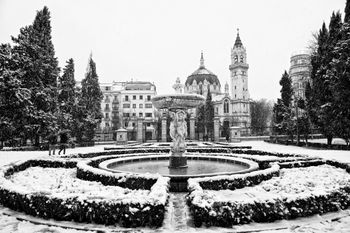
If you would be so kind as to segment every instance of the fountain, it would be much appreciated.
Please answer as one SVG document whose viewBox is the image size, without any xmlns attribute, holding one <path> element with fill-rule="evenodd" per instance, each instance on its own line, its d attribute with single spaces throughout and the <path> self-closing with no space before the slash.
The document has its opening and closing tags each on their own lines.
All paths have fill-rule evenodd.
<svg viewBox="0 0 350 233">
<path fill-rule="evenodd" d="M 227 175 L 247 173 L 258 169 L 258 163 L 246 159 L 231 157 L 230 154 L 221 153 L 219 154 L 203 152 L 193 153 L 193 147 L 192 152 L 188 153 L 186 149 L 187 124 L 186 123 L 186 110 L 197 107 L 205 101 L 204 96 L 193 94 L 186 94 L 176 93 L 178 94 L 160 95 L 156 96 L 151 99 L 154 106 L 158 109 L 164 109 L 168 110 L 172 118 L 169 129 L 172 140 L 170 151 L 168 154 L 157 153 L 153 153 L 142 154 L 144 153 L 129 154 L 129 156 L 123 157 L 111 158 L 99 163 L 99 168 L 110 172 L 119 173 L 124 173 L 143 174 L 148 173 L 153 174 L 157 173 L 170 178 L 170 191 L 181 192 L 187 191 L 187 182 L 188 178 L 215 176 L 220 175 Z"/>
<path fill-rule="evenodd" d="M 152 102 L 154 106 L 158 109 L 165 109 L 169 110 L 172 118 L 172 122 L 170 124 L 170 137 L 172 138 L 173 142 L 171 149 L 171 155 L 169 158 L 169 169 L 179 169 L 187 167 L 187 158 L 184 154 L 186 150 L 186 144 L 185 140 L 187 136 L 187 131 L 186 114 L 185 110 L 196 107 L 205 102 L 205 98 L 203 96 L 194 94 L 171 94 L 169 95 L 159 95 L 152 98 Z"/>
</svg>

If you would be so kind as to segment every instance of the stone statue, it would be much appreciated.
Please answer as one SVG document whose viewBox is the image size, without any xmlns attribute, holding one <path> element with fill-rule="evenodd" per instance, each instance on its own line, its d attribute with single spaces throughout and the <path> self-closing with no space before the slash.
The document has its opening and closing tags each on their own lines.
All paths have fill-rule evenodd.
<svg viewBox="0 0 350 233">
<path fill-rule="evenodd" d="M 185 141 L 185 140 L 187 136 L 187 124 L 185 118 L 186 120 L 186 113 L 182 110 L 180 110 L 173 114 L 173 119 L 171 123 L 170 124 L 170 135 L 173 141 L 173 145 L 172 149 L 173 155 L 182 155 L 185 151 L 186 146 Z"/>
</svg>

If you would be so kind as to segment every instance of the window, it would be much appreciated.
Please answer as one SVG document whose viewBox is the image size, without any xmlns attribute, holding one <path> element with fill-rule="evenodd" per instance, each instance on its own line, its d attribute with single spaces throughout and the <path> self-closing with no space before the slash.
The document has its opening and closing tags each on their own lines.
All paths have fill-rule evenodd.
<svg viewBox="0 0 350 233">
<path fill-rule="evenodd" d="M 236 85 L 234 89 L 236 90 Z"/>
<path fill-rule="evenodd" d="M 105 123 L 105 127 L 109 127 L 109 123 Z"/>
<path fill-rule="evenodd" d="M 244 63 L 244 58 L 242 54 L 240 57 L 240 62 L 243 63 Z"/>
<path fill-rule="evenodd" d="M 135 127 L 136 125 L 134 121 L 132 124 L 132 127 Z"/>
<path fill-rule="evenodd" d="M 127 94 L 125 97 L 125 101 L 129 101 L 129 96 Z"/>
<path fill-rule="evenodd" d="M 109 113 L 105 113 L 105 118 L 108 119 L 109 119 Z"/>
<path fill-rule="evenodd" d="M 110 87 L 105 87 L 105 90 L 108 91 L 110 90 Z"/>
<path fill-rule="evenodd" d="M 133 104 L 132 107 L 135 108 L 136 108 L 136 104 Z"/>
<path fill-rule="evenodd" d="M 147 101 L 150 101 L 151 100 L 151 96 L 149 95 L 147 95 Z"/>
<path fill-rule="evenodd" d="M 234 60 L 235 63 L 239 62 L 238 61 L 238 57 L 239 56 L 235 55 Z"/>
<path fill-rule="evenodd" d="M 139 104 L 139 108 L 143 108 L 143 104 Z"/>
<path fill-rule="evenodd" d="M 143 95 L 140 95 L 139 98 L 141 100 L 143 100 Z"/>
<path fill-rule="evenodd" d="M 130 104 L 123 104 L 123 108 L 130 108 Z"/>
<path fill-rule="evenodd" d="M 123 113 L 123 117 L 129 117 L 131 115 L 128 113 Z"/>
<path fill-rule="evenodd" d="M 128 126 L 128 122 L 125 122 L 124 125 L 125 128 L 129 127 Z"/>
<path fill-rule="evenodd" d="M 151 123 L 147 123 L 146 126 L 149 127 L 151 126 Z"/>
<path fill-rule="evenodd" d="M 109 104 L 106 104 L 105 107 L 105 111 L 109 111 Z"/>
<path fill-rule="evenodd" d="M 132 113 L 132 116 L 135 117 L 136 117 L 136 113 Z"/>
<path fill-rule="evenodd" d="M 110 100 L 109 101 L 109 96 L 106 96 L 105 98 L 105 102 L 109 102 Z"/>
<path fill-rule="evenodd" d="M 145 108 L 152 108 L 152 104 L 145 104 Z"/>
<path fill-rule="evenodd" d="M 143 117 L 143 113 L 141 111 L 139 114 L 139 117 Z"/>
<path fill-rule="evenodd" d="M 133 100 L 136 100 L 136 95 L 133 95 Z"/>
<path fill-rule="evenodd" d="M 218 107 L 216 107 L 215 112 L 217 115 L 218 113 Z"/>
<path fill-rule="evenodd" d="M 146 113 L 145 116 L 148 117 L 152 117 L 152 113 Z"/>
<path fill-rule="evenodd" d="M 236 99 L 236 95 L 235 93 L 235 97 Z"/>
<path fill-rule="evenodd" d="M 224 102 L 224 113 L 229 113 L 229 101 L 226 99 Z"/>
</svg>

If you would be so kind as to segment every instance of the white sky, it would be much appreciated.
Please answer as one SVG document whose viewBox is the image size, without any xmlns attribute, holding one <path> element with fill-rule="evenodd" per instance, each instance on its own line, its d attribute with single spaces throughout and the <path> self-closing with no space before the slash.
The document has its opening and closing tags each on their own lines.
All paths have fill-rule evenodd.
<svg viewBox="0 0 350 233">
<path fill-rule="evenodd" d="M 52 35 L 56 53 L 61 67 L 65 67 L 65 61 L 72 57 L 75 62 L 75 78 L 80 81 L 84 76 L 89 55 L 92 50 L 100 82 L 140 80 L 155 82 L 159 94 L 174 92 L 172 86 L 175 82 L 176 77 L 180 77 L 183 83 L 192 72 L 199 67 L 200 53 L 203 49 L 206 67 L 217 75 L 223 87 L 229 80 L 230 49 L 233 45 L 236 37 L 236 28 L 239 28 L 242 41 L 247 50 L 248 62 L 250 66 L 248 74 L 250 96 L 254 99 L 266 98 L 275 100 L 279 95 L 279 80 L 285 69 L 289 69 L 290 56 L 293 52 L 305 49 L 312 37 L 312 33 L 318 30 L 324 20 L 328 25 L 332 10 L 344 12 L 345 0 L 216 0 L 127 0 L 123 1 L 51 0 L 0 0 L 0 43 L 11 42 L 10 35 L 17 36 L 20 28 L 33 22 L 37 10 L 42 9 L 44 5 L 48 6 L 51 14 Z"/>
</svg>

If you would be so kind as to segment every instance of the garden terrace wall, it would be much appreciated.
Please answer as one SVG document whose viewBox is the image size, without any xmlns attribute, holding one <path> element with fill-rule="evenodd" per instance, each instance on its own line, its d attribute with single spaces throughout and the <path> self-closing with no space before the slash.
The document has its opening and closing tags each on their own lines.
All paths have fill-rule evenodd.
<svg viewBox="0 0 350 233">
<path fill-rule="evenodd" d="M 73 220 L 79 222 L 96 223 L 100 224 L 113 225 L 118 224 L 124 227 L 135 227 L 144 226 L 157 227 L 161 226 L 164 218 L 165 210 L 167 199 L 168 178 L 160 177 L 157 181 L 151 188 L 149 195 L 150 201 L 146 203 L 140 203 L 121 200 L 119 201 L 109 201 L 83 200 L 78 197 L 73 197 L 62 198 L 52 197 L 40 191 L 33 193 L 27 193 L 20 188 L 17 188 L 10 185 L 6 185 L 8 181 L 5 177 L 26 169 L 31 166 L 55 167 L 71 168 L 75 164 L 72 162 L 55 161 L 43 160 L 32 160 L 12 165 L 8 168 L 1 171 L 0 184 L 0 203 L 5 206 L 11 209 L 47 219 L 51 219 L 69 221 Z"/>
</svg>

